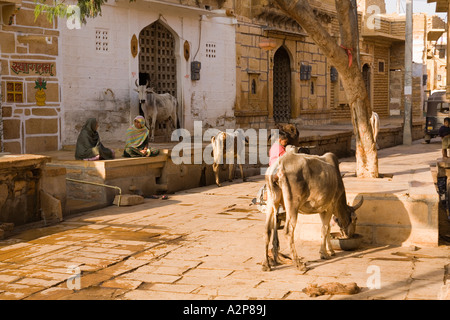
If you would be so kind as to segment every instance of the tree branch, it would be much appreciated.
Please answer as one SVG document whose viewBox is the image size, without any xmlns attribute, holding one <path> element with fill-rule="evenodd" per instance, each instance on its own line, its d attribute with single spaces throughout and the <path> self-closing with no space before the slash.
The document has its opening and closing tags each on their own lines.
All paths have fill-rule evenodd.
<svg viewBox="0 0 450 320">
<path fill-rule="evenodd" d="M 357 17 L 356 4 L 354 0 L 335 0 L 335 4 L 337 15 L 339 21 L 341 38 L 341 44 L 345 47 L 353 50 L 353 54 L 354 60 L 359 61 L 359 49 L 358 51 L 359 43 L 358 18 Z"/>
</svg>

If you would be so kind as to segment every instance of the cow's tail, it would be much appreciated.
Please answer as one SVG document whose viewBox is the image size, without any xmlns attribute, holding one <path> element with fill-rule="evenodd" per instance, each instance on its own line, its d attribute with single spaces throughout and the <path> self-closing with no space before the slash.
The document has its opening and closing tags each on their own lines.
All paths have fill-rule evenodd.
<svg viewBox="0 0 450 320">
<path fill-rule="evenodd" d="M 178 115 L 178 102 L 176 98 L 172 96 L 173 98 L 174 108 L 173 115 L 175 119 L 173 119 L 173 123 L 176 129 L 181 127 L 179 122 Z"/>
</svg>

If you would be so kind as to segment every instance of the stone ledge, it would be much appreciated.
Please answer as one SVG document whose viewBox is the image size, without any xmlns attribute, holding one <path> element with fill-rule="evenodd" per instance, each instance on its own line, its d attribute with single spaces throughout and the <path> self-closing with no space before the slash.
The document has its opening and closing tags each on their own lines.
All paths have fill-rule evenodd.
<svg viewBox="0 0 450 320">
<path fill-rule="evenodd" d="M 0 156 L 0 170 L 5 169 L 9 170 L 13 167 L 16 168 L 32 166 L 33 167 L 39 167 L 50 161 L 51 159 L 50 157 L 37 155 L 23 154 L 18 155 L 14 154 L 8 154 Z"/>
<path fill-rule="evenodd" d="M 364 202 L 362 206 L 357 212 L 358 219 L 356 232 L 364 235 L 364 243 L 387 245 L 400 245 L 404 246 L 415 245 L 427 247 L 434 247 L 438 245 L 439 232 L 438 227 L 438 216 L 439 196 L 436 191 L 431 171 L 423 172 L 406 168 L 407 173 L 399 174 L 394 174 L 393 178 L 385 179 L 358 179 L 350 177 L 344 179 L 344 184 L 346 188 L 347 200 L 350 205 L 359 201 L 360 197 L 364 196 Z M 320 240 L 321 228 L 321 221 L 319 215 L 299 215 L 299 223 L 296 229 L 296 237 L 305 240 Z M 336 232 L 340 229 L 334 225 L 332 232 Z"/>
</svg>

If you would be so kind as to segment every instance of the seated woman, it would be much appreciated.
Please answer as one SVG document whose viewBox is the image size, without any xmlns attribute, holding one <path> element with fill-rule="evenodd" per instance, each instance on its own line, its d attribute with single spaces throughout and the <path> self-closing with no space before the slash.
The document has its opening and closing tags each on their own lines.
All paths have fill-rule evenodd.
<svg viewBox="0 0 450 320">
<path fill-rule="evenodd" d="M 114 159 L 114 151 L 103 146 L 103 145 L 100 141 L 99 135 L 97 131 L 98 129 L 98 121 L 94 118 L 89 118 L 86 122 L 82 128 L 77 140 L 75 154 L 75 158 L 78 160 L 89 160 L 89 161 Z"/>
<path fill-rule="evenodd" d="M 133 125 L 128 128 L 126 134 L 126 143 L 124 152 L 122 157 L 148 157 L 155 156 L 159 154 L 159 150 L 148 146 L 149 138 L 149 131 L 145 124 L 145 119 L 141 116 L 137 116 L 134 120 Z"/>
</svg>

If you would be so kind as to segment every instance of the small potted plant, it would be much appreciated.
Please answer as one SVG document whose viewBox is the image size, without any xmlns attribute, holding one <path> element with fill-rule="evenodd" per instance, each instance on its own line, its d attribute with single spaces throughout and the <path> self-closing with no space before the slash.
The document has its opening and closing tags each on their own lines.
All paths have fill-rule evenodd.
<svg viewBox="0 0 450 320">
<path fill-rule="evenodd" d="M 44 90 L 48 89 L 46 87 L 47 82 L 42 78 L 38 78 L 35 82 L 35 89 L 38 89 L 35 94 L 36 102 L 37 105 L 40 106 L 44 106 L 45 104 L 46 98 L 46 94 Z"/>
</svg>

